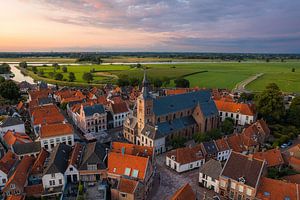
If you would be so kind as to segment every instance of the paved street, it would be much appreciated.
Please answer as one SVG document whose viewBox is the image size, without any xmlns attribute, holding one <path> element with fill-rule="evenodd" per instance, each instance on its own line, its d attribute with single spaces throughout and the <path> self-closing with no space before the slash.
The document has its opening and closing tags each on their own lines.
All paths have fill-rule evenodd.
<svg viewBox="0 0 300 200">
<path fill-rule="evenodd" d="M 170 199 L 170 198 L 178 189 L 184 185 L 184 184 L 189 183 L 197 194 L 197 196 L 201 199 L 203 199 L 204 193 L 207 197 L 207 199 L 212 199 L 212 198 L 215 194 L 214 192 L 198 186 L 198 174 L 199 170 L 197 169 L 188 172 L 182 173 L 180 174 L 168 168 L 165 164 L 165 154 L 161 154 L 163 155 L 160 155 L 156 158 L 157 162 L 157 171 L 159 175 L 160 173 L 160 184 L 159 182 L 159 178 L 157 175 L 156 177 L 152 191 L 151 197 L 152 200 L 156 200 L 161 199 L 161 200 Z"/>
</svg>

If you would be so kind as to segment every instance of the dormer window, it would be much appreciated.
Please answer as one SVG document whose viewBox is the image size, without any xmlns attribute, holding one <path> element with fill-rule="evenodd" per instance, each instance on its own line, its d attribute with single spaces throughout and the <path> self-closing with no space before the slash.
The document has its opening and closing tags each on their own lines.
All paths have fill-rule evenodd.
<svg viewBox="0 0 300 200">
<path fill-rule="evenodd" d="M 175 160 L 175 156 L 173 154 L 171 157 L 172 160 Z"/>
</svg>

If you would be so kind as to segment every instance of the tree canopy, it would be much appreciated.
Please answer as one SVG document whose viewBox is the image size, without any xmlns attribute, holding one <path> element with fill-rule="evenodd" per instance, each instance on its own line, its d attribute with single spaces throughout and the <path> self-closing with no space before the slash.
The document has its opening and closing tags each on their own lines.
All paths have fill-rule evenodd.
<svg viewBox="0 0 300 200">
<path fill-rule="evenodd" d="M 84 73 L 82 77 L 82 79 L 89 83 L 92 81 L 93 81 L 93 75 L 90 73 Z"/>
<path fill-rule="evenodd" d="M 56 73 L 54 77 L 56 81 L 57 80 L 62 80 L 63 79 L 63 75 L 60 73 Z"/>
<path fill-rule="evenodd" d="M 19 99 L 20 98 L 20 94 L 19 87 L 13 81 L 9 80 L 7 81 L 3 81 L 5 82 L 0 83 L 0 96 L 11 101 L 15 101 Z"/>
<path fill-rule="evenodd" d="M 274 83 L 269 83 L 271 84 L 267 85 L 265 90 L 261 93 L 256 96 L 256 104 L 259 114 L 269 122 L 279 121 L 284 114 L 285 114 L 285 110 L 282 92 L 280 90 L 278 86 Z"/>
<path fill-rule="evenodd" d="M 183 88 L 189 88 L 190 87 L 190 83 L 189 80 L 182 78 L 178 78 L 180 79 L 175 79 L 174 82 L 176 86 L 176 87 Z"/>
<path fill-rule="evenodd" d="M 69 72 L 69 81 L 72 82 L 76 80 L 75 74 L 73 72 Z"/>
</svg>

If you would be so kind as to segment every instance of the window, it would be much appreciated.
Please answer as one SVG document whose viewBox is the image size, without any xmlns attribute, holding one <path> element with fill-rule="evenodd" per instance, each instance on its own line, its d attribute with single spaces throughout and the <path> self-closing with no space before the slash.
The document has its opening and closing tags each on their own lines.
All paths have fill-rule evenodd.
<svg viewBox="0 0 300 200">
<path fill-rule="evenodd" d="M 231 188 L 234 189 L 236 188 L 236 183 L 234 182 L 231 183 Z"/>
<path fill-rule="evenodd" d="M 231 118 L 233 118 L 233 113 L 231 113 Z"/>
<path fill-rule="evenodd" d="M 242 200 L 242 195 L 240 194 L 238 194 L 238 200 Z"/>
<path fill-rule="evenodd" d="M 73 171 L 73 167 L 68 168 L 71 170 L 69 171 Z"/>
<path fill-rule="evenodd" d="M 224 115 L 222 114 L 224 113 L 220 112 L 220 116 Z"/>
<path fill-rule="evenodd" d="M 193 164 L 190 164 L 190 168 L 193 168 Z"/>
<path fill-rule="evenodd" d="M 244 188 L 244 187 L 240 185 L 239 188 L 239 192 L 243 192 Z"/>
<path fill-rule="evenodd" d="M 134 169 L 132 173 L 132 177 L 137 178 L 138 177 L 138 173 L 139 171 L 135 169 Z"/>
<path fill-rule="evenodd" d="M 62 182 L 62 179 L 59 179 L 59 183 L 61 186 Z"/>
<path fill-rule="evenodd" d="M 130 176 L 131 168 L 125 168 L 125 170 L 124 174 L 128 176 Z"/>
<path fill-rule="evenodd" d="M 51 174 L 51 178 L 55 178 L 55 174 Z"/>
<path fill-rule="evenodd" d="M 95 163 L 94 165 L 92 164 L 88 165 L 87 164 L 87 169 L 90 170 L 97 170 L 97 165 Z"/>
<path fill-rule="evenodd" d="M 49 183 L 50 186 L 54 186 L 55 184 L 55 180 L 50 180 Z"/>
<path fill-rule="evenodd" d="M 128 197 L 127 196 L 127 194 L 125 193 L 121 193 L 121 197 L 124 198 Z"/>
<path fill-rule="evenodd" d="M 2 179 L 2 183 L 6 183 L 6 179 L 4 179 L 6 178 Z"/>
<path fill-rule="evenodd" d="M 248 188 L 247 187 L 246 194 L 249 196 L 253 195 L 252 194 L 252 190 Z"/>
<path fill-rule="evenodd" d="M 225 187 L 226 186 L 226 182 L 223 180 L 221 180 L 220 183 L 221 187 Z"/>
<path fill-rule="evenodd" d="M 228 117 L 228 113 L 225 113 L 225 116 Z"/>
<path fill-rule="evenodd" d="M 11 184 L 10 187 L 11 189 L 15 189 L 15 184 Z"/>
</svg>

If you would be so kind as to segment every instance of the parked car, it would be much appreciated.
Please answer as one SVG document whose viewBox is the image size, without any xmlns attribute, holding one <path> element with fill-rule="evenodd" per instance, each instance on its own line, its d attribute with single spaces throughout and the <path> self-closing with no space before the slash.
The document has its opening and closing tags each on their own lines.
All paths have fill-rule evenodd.
<svg viewBox="0 0 300 200">
<path fill-rule="evenodd" d="M 290 146 L 294 143 L 290 140 L 291 141 L 288 141 L 287 145 Z"/>
<path fill-rule="evenodd" d="M 282 149 L 283 149 L 288 147 L 288 144 L 285 143 L 280 146 Z"/>
</svg>

